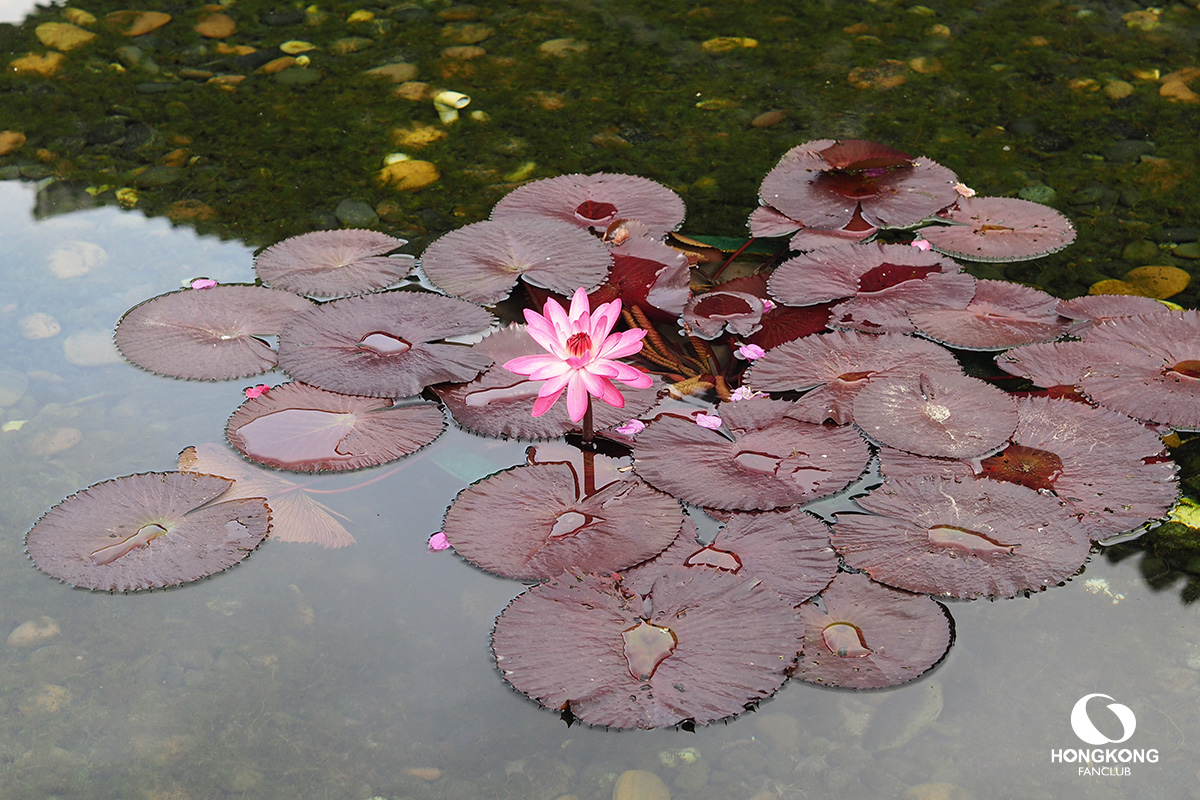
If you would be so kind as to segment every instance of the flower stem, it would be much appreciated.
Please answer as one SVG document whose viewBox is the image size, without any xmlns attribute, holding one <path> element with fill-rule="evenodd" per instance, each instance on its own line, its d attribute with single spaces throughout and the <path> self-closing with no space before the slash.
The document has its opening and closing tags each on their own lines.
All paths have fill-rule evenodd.
<svg viewBox="0 0 1200 800">
<path fill-rule="evenodd" d="M 593 425 L 592 402 L 590 394 L 587 399 L 587 407 L 582 422 L 582 442 L 586 449 L 592 449 L 593 439 Z"/>
</svg>

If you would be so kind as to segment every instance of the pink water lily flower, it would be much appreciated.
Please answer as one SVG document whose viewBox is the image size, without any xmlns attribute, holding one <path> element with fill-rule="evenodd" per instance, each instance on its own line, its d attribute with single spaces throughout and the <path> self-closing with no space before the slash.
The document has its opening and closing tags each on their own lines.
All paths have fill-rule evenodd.
<svg viewBox="0 0 1200 800">
<path fill-rule="evenodd" d="M 587 294 L 582 287 L 574 292 L 568 311 L 552 298 L 546 300 L 542 315 L 526 308 L 527 331 L 549 354 L 517 357 L 502 364 L 505 369 L 537 381 L 545 381 L 533 406 L 532 417 L 540 416 L 550 409 L 565 389 L 569 416 L 574 423 L 584 419 L 592 395 L 617 408 L 624 407 L 624 398 L 611 380 L 616 379 L 634 388 L 648 388 L 653 382 L 651 376 L 616 360 L 641 351 L 646 331 L 638 329 L 612 334 L 612 329 L 620 314 L 620 299 L 599 306 L 591 314 Z"/>
</svg>

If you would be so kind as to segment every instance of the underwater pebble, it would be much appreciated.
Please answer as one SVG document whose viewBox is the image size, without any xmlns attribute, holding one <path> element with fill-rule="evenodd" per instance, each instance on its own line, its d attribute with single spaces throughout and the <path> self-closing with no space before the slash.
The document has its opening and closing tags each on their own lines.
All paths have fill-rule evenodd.
<svg viewBox="0 0 1200 800">
<path fill-rule="evenodd" d="M 79 429 L 71 427 L 56 427 L 34 434 L 25 444 L 25 450 L 31 455 L 39 457 L 47 457 L 68 450 L 82 441 L 83 435 Z"/>
<path fill-rule="evenodd" d="M 170 22 L 172 18 L 170 14 L 153 11 L 122 10 L 109 13 L 105 18 L 105 24 L 111 27 L 122 28 L 121 32 L 123 36 L 132 37 L 140 36 L 162 27 Z"/>
<path fill-rule="evenodd" d="M 442 30 L 441 39 L 451 43 L 461 45 L 475 45 L 495 35 L 495 29 L 485 24 L 477 23 L 447 24 Z"/>
<path fill-rule="evenodd" d="M 193 31 L 206 38 L 221 39 L 227 38 L 235 32 L 237 27 L 235 21 L 227 15 L 219 13 L 213 13 L 201 20 L 193 27 Z"/>
<path fill-rule="evenodd" d="M 45 77 L 51 77 L 56 74 L 67 58 L 61 53 L 55 51 L 43 54 L 30 53 L 12 60 L 8 64 L 8 71 L 15 75 L 27 75 L 36 74 Z"/>
<path fill-rule="evenodd" d="M 6 155 L 23 147 L 26 142 L 26 136 L 23 132 L 8 130 L 0 131 L 0 156 Z"/>
<path fill-rule="evenodd" d="M 376 174 L 375 183 L 381 187 L 391 188 L 397 191 L 412 191 L 434 183 L 440 178 L 440 173 L 436 166 L 430 162 L 410 159 L 388 164 Z"/>
<path fill-rule="evenodd" d="M 7 638 L 8 647 L 21 648 L 36 646 L 53 639 L 61 633 L 61 629 L 55 620 L 47 616 L 42 616 L 37 619 L 24 622 L 12 631 Z"/>
<path fill-rule="evenodd" d="M 15 405 L 24 395 L 28 389 L 29 381 L 29 376 L 25 373 L 14 368 L 0 365 L 0 407 L 9 407 Z"/>
<path fill-rule="evenodd" d="M 112 339 L 112 332 L 106 329 L 87 329 L 68 336 L 63 342 L 63 349 L 66 360 L 76 366 L 98 366 L 115 363 L 119 363 L 123 360 Z"/>
<path fill-rule="evenodd" d="M 53 22 L 47 22 L 36 26 L 35 34 L 41 43 L 47 47 L 64 52 L 78 48 L 88 43 L 95 38 L 95 34 L 69 23 Z"/>
<path fill-rule="evenodd" d="M 51 253 L 48 260 L 48 268 L 59 279 L 71 279 L 83 276 L 107 264 L 109 259 L 107 252 L 101 246 L 85 241 L 69 241 L 58 246 Z"/>
<path fill-rule="evenodd" d="M 613 789 L 612 800 L 670 800 L 670 791 L 664 782 L 656 774 L 643 770 L 629 770 L 624 772 L 618 777 Z"/>
<path fill-rule="evenodd" d="M 586 42 L 580 42 L 573 38 L 559 38 L 546 41 L 539 45 L 537 49 L 539 54 L 560 57 L 565 57 L 572 54 L 586 52 L 589 46 Z"/>
<path fill-rule="evenodd" d="M 775 750 L 786 753 L 794 753 L 799 751 L 801 744 L 801 723 L 795 716 L 781 713 L 772 713 L 755 718 L 755 726 L 759 733 Z"/>
<path fill-rule="evenodd" d="M 750 123 L 751 127 L 758 128 L 764 128 L 772 126 L 782 122 L 787 116 L 787 111 L 777 109 L 762 113 L 754 118 Z"/>
<path fill-rule="evenodd" d="M 439 780 L 442 776 L 442 771 L 435 767 L 413 767 L 404 770 L 404 774 L 429 782 L 433 782 Z"/>
<path fill-rule="evenodd" d="M 343 226 L 353 228 L 367 228 L 378 224 L 379 218 L 372 207 L 364 201 L 351 198 L 346 198 L 339 202 L 335 209 L 334 213 L 338 220 Z"/>
<path fill-rule="evenodd" d="M 62 327 L 55 318 L 45 312 L 36 312 L 21 319 L 17 324 L 23 338 L 30 340 L 38 340 L 50 338 L 61 333 Z"/>
<path fill-rule="evenodd" d="M 19 710 L 26 716 L 40 712 L 49 713 L 57 713 L 73 699 L 70 690 L 64 686 L 52 684 L 44 684 L 35 694 L 20 703 Z"/>
<path fill-rule="evenodd" d="M 398 84 L 413 80 L 418 74 L 418 67 L 412 63 L 398 62 L 366 70 L 364 74 L 378 78 L 386 79 Z"/>
</svg>

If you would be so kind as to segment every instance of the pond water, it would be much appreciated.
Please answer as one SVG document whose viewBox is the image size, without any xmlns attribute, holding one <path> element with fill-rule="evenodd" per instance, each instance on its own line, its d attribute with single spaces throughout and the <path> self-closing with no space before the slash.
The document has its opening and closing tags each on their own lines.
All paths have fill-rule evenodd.
<svg viewBox="0 0 1200 800">
<path fill-rule="evenodd" d="M 286 219 L 294 197 L 225 226 L 178 227 L 153 212 L 155 187 L 141 187 L 149 214 L 109 204 L 91 208 L 82 185 L 98 186 L 106 168 L 79 161 L 88 178 L 70 191 L 26 162 L 0 186 L 0 424 L 0 632 L 25 631 L 0 648 L 0 754 L 6 798 L 226 799 L 609 798 L 619 774 L 636 768 L 658 774 L 677 798 L 767 800 L 771 798 L 1200 798 L 1200 612 L 1180 599 L 1179 584 L 1147 579 L 1149 557 L 1110 558 L 1097 550 L 1081 576 L 1033 597 L 950 604 L 958 637 L 946 660 L 922 680 L 898 689 L 863 693 L 830 691 L 792 681 L 753 713 L 693 731 L 618 732 L 567 725 L 503 683 L 489 652 L 493 619 L 522 588 L 425 547 L 449 503 L 465 485 L 522 460 L 526 443 L 482 439 L 453 428 L 394 472 L 387 466 L 350 475 L 298 479 L 345 524 L 357 543 L 337 550 L 270 540 L 237 568 L 181 589 L 119 596 L 71 589 L 33 569 L 23 551 L 23 535 L 44 510 L 80 488 L 118 475 L 173 468 L 182 448 L 223 441 L 224 423 L 250 382 L 180 382 L 152 376 L 122 361 L 111 346 L 111 326 L 132 305 L 203 275 L 225 282 L 251 281 L 254 248 L 313 220 Z M 767 89 L 758 64 L 742 78 L 792 105 L 795 129 L 763 136 L 745 118 L 714 132 L 697 119 L 688 151 L 661 171 L 721 176 L 721 191 L 696 182 L 687 201 L 705 227 L 743 218 L 762 172 L 792 143 L 860 128 L 880 139 L 880 115 L 934 102 L 918 91 L 843 109 L 824 131 L 796 102 L 805 80 L 769 56 L 775 82 L 797 82 L 785 91 Z M 1147 219 L 1164 216 L 1177 228 L 1198 223 L 1183 189 L 1175 202 L 1157 197 L 1077 211 L 1090 217 L 1072 262 L 1056 255 L 1021 275 L 1060 271 L 1049 283 L 1081 289 L 1116 262 L 1089 255 L 1156 238 Z M 968 182 L 974 165 L 995 194 L 1050 182 L 1067 194 L 1087 158 L 1066 146 L 1075 168 L 997 161 L 986 124 L 967 129 L 949 114 L 938 134 L 919 141 L 935 159 L 941 140 Z M 503 148 L 496 146 L 473 168 L 457 150 L 445 150 L 447 187 L 419 201 L 441 209 L 399 227 L 418 241 L 485 215 L 467 190 Z M 1106 702 L 1127 705 L 1137 719 L 1130 739 L 1101 748 L 1151 756 L 1083 775 L 1073 752 L 1086 746 L 1072 729 L 1072 708 L 1094 693 L 1088 715 L 1110 740 L 1123 735 Z M 682 62 L 668 36 L 623 3 L 597 11 L 626 38 L 597 29 L 594 47 L 657 46 Z M 1095 8 L 1143 67 L 1179 68 L 1171 41 L 1141 36 L 1120 19 L 1141 6 Z M 823 25 L 834 32 L 886 12 L 926 30 L 925 8 L 827 3 Z M 1091 181 L 1127 192 L 1131 173 L 1160 175 L 1158 165 L 1109 153 Z M 782 4 L 747 4 L 755 9 L 743 24 L 701 24 L 695 36 L 765 35 Z M 578 144 L 565 136 L 535 153 L 547 175 L 577 167 Z M 222 209 L 230 196 L 199 173 L 160 202 L 195 195 Z M 1144 104 L 1127 112 L 1171 122 L 1183 113 L 1157 98 L 1153 84 L 1137 87 Z M 1129 62 L 1109 63 L 1096 53 L 1071 39 L 1097 81 L 1128 76 Z M 646 173 L 650 155 L 622 150 L 600 155 L 598 167 Z M 1098 103 L 1092 118 L 1109 116 L 1108 144 L 1147 140 L 1121 123 L 1122 111 Z M 1013 110 L 1084 141 L 1091 136 L 1086 121 L 1060 122 L 1042 110 Z M 1179 161 L 1197 154 L 1177 147 L 1166 124 L 1156 134 L 1160 155 Z M 640 141 L 601 109 L 586 124 Z M 1183 5 L 1170 12 L 1176 26 L 1200 30 L 1200 12 Z M 948 4 L 940 19 L 979 25 L 979 13 Z M 85 127 L 122 100 L 58 120 Z M 1015 40 L 1046 28 L 1014 13 Z M 812 87 L 843 80 L 846 70 L 825 65 Z M 650 137 L 668 134 L 670 124 L 641 119 Z M 348 179 L 336 197 L 360 195 L 364 182 Z M 701 77 L 661 76 L 677 92 Z M 727 68 L 711 75 L 714 88 L 732 79 Z M 503 96 L 489 72 L 473 78 Z M 692 122 L 693 91 L 677 121 Z M 713 160 L 698 156 L 711 133 Z M 942 52 L 963 70 L 971 59 Z M 753 164 L 729 164 L 751 149 Z M 230 160 L 267 159 L 261 151 Z"/>
</svg>

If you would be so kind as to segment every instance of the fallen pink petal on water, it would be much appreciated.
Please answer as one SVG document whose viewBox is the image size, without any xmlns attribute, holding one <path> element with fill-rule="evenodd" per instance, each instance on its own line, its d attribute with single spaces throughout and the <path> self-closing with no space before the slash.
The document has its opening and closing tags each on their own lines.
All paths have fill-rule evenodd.
<svg viewBox="0 0 1200 800">
<path fill-rule="evenodd" d="M 765 355 L 765 350 L 760 346 L 753 344 L 743 344 L 736 349 L 737 356 L 746 360 L 755 360 L 761 358 Z"/>
<path fill-rule="evenodd" d="M 701 412 L 695 416 L 696 423 L 702 427 L 714 430 L 718 429 L 722 426 L 722 421 L 721 417 Z"/>
<path fill-rule="evenodd" d="M 244 391 L 245 396 L 251 399 L 260 397 L 270 391 L 270 387 L 265 384 L 260 384 L 255 386 L 246 388 Z"/>
<path fill-rule="evenodd" d="M 205 278 L 200 278 L 193 280 L 190 284 L 190 288 L 197 290 L 209 289 L 217 285 L 217 281 Z"/>
<path fill-rule="evenodd" d="M 429 551 L 434 552 L 448 549 L 450 545 L 445 533 L 439 531 L 431 536 L 428 541 L 428 547 Z"/>
<path fill-rule="evenodd" d="M 636 419 L 631 419 L 614 429 L 618 433 L 630 436 L 634 436 L 641 432 L 646 427 L 644 423 Z"/>
</svg>

